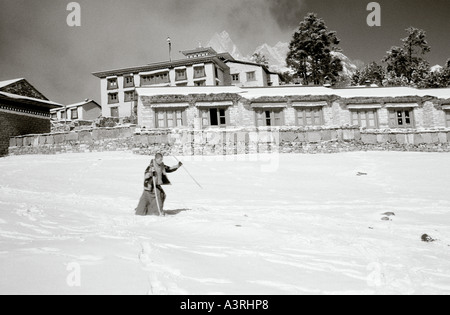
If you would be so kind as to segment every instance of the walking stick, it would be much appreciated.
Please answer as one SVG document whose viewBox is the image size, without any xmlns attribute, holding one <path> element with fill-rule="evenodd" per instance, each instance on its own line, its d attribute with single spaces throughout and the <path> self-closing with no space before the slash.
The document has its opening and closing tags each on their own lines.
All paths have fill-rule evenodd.
<svg viewBox="0 0 450 315">
<path fill-rule="evenodd" d="M 159 214 L 161 217 L 162 215 L 162 214 L 159 202 L 159 198 L 158 198 L 156 182 L 155 176 L 152 174 L 154 190 L 155 197 Z M 154 159 L 153 162 L 153 167 L 156 173 L 156 167 L 155 163 L 156 163 Z"/>
<path fill-rule="evenodd" d="M 183 163 L 183 166 L 185 170 L 187 173 L 196 184 L 202 189 L 204 189 L 198 182 L 190 173 L 184 165 Z M 175 156 L 171 156 L 175 159 L 179 162 L 180 162 Z"/>
</svg>

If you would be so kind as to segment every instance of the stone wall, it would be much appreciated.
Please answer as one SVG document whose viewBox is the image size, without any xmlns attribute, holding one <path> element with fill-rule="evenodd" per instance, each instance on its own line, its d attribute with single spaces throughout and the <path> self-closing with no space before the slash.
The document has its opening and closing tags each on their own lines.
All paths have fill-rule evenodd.
<svg viewBox="0 0 450 315">
<path fill-rule="evenodd" d="M 0 156 L 8 155 L 8 148 L 10 145 L 10 137 L 27 134 L 31 134 L 46 133 L 50 132 L 50 117 L 44 117 L 36 116 L 29 114 L 0 110 Z"/>
<path fill-rule="evenodd" d="M 307 128 L 290 127 L 274 129 L 258 128 L 221 129 L 211 130 L 153 130 L 137 134 L 135 128 L 105 128 L 64 133 L 23 136 L 11 138 L 9 151 L 11 155 L 72 153 L 111 151 L 131 151 L 137 154 L 149 155 L 159 152 L 181 155 L 225 155 L 279 152 L 284 153 L 331 153 L 368 150 L 442 152 L 450 152 L 450 129 L 424 131 L 406 130 L 390 130 L 380 131 L 362 130 L 358 127 L 349 126 L 340 128 L 327 127 Z"/>
</svg>

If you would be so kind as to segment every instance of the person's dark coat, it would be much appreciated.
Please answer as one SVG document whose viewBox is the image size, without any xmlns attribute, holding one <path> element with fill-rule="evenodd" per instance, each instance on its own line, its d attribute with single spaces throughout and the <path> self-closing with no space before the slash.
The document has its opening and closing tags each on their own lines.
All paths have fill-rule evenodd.
<svg viewBox="0 0 450 315">
<path fill-rule="evenodd" d="M 161 186 L 164 185 L 171 185 L 171 184 L 166 174 L 175 172 L 181 167 L 181 163 L 177 166 L 173 167 L 169 167 L 163 164 L 158 166 L 163 170 L 160 180 L 160 185 L 156 184 L 156 190 L 154 187 L 154 179 L 159 176 L 155 170 L 152 175 L 151 170 L 154 164 L 153 165 L 153 160 L 150 165 L 145 172 L 144 191 L 142 196 L 136 209 L 136 215 L 141 216 L 154 215 L 158 215 L 163 212 L 165 202 L 166 198 L 166 194 Z"/>
<path fill-rule="evenodd" d="M 153 177 L 151 176 L 156 176 L 155 172 L 154 171 L 152 175 L 150 172 L 153 164 L 152 162 L 148 168 L 147 168 L 145 172 L 144 189 L 149 191 L 153 191 Z M 164 168 L 166 173 L 172 173 L 178 170 L 180 168 L 178 167 L 171 167 L 164 165 L 163 166 Z M 166 174 L 162 174 L 162 185 L 171 185 L 171 183 Z"/>
</svg>

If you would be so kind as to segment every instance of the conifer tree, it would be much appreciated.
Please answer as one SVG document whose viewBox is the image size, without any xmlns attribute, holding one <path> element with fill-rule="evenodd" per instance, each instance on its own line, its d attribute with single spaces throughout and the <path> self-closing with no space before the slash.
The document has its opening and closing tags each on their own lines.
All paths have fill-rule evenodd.
<svg viewBox="0 0 450 315">
<path fill-rule="evenodd" d="M 323 19 L 318 18 L 315 13 L 309 13 L 300 24 L 298 29 L 295 33 L 289 47 L 289 52 L 286 60 L 289 67 L 296 71 L 298 76 L 304 85 L 308 85 L 312 83 L 316 85 L 326 84 L 328 79 L 332 83 L 338 82 L 339 74 L 343 69 L 342 62 L 339 58 L 333 56 L 332 51 L 339 51 L 337 46 L 340 42 L 335 33 L 337 32 L 329 31 Z"/>
<path fill-rule="evenodd" d="M 406 38 L 402 39 L 403 45 L 400 47 L 395 46 L 390 49 L 383 60 L 383 62 L 387 63 L 387 72 L 392 74 L 394 81 L 403 81 L 403 78 L 407 78 L 408 84 L 412 85 L 420 83 L 413 80 L 420 80 L 421 76 L 417 73 L 423 74 L 424 65 L 428 64 L 424 56 L 432 50 L 426 39 L 426 31 L 412 27 L 411 27 L 406 30 L 408 34 Z M 394 82 L 390 82 L 391 85 Z"/>
</svg>

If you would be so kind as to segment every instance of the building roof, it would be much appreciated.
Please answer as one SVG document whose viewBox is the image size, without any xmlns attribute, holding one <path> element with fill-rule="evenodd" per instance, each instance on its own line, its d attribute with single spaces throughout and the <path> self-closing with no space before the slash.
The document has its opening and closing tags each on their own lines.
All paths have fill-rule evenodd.
<svg viewBox="0 0 450 315">
<path fill-rule="evenodd" d="M 442 99 L 450 99 L 450 88 L 442 88 L 440 89 L 428 89 L 420 90 L 423 96 L 429 96 L 436 97 Z"/>
<path fill-rule="evenodd" d="M 203 86 L 201 87 L 153 87 L 137 88 L 136 90 L 139 96 L 152 96 L 175 95 L 189 95 L 208 94 L 206 95 L 215 94 L 223 94 L 227 93 L 232 94 L 236 94 L 245 93 L 245 91 L 240 88 L 233 86 Z"/>
<path fill-rule="evenodd" d="M 206 53 L 209 55 L 218 55 L 217 51 L 210 47 L 200 47 L 192 50 L 188 50 L 182 51 L 182 54 L 188 57 L 192 55 L 198 54 L 201 53 Z"/>
<path fill-rule="evenodd" d="M 238 94 L 247 99 L 256 99 L 262 97 L 278 97 L 301 96 L 337 96 L 343 98 L 361 98 L 412 97 L 424 97 L 428 96 L 443 99 L 450 99 L 450 88 L 444 89 L 419 89 L 404 87 L 380 88 L 357 88 L 335 89 L 318 86 L 297 86 L 275 87 L 253 88 L 243 88 L 232 86 L 222 86 L 218 87 L 176 87 L 154 88 L 150 87 L 142 88 L 138 88 L 137 92 L 139 96 L 187 95 L 210 94 L 221 94 L 225 93 L 234 94 Z"/>
<path fill-rule="evenodd" d="M 0 82 L 0 91 L 2 91 L 13 94 L 17 94 L 19 95 L 26 96 L 23 94 L 19 94 L 15 92 L 11 91 L 11 87 L 14 91 L 14 85 L 18 84 L 19 83 L 23 83 L 22 87 L 26 87 L 33 91 L 34 96 L 30 96 L 28 97 L 36 98 L 42 100 L 48 101 L 50 100 L 46 97 L 39 91 L 29 82 L 26 79 L 22 78 L 17 78 L 19 79 L 14 79 Z M 37 95 L 40 97 L 35 97 Z"/>
<path fill-rule="evenodd" d="M 263 97 L 276 97 L 299 96 L 324 96 L 335 95 L 334 90 L 327 88 L 319 86 L 290 86 L 288 87 L 275 87 L 253 88 L 243 88 L 247 91 L 244 98 L 253 99 Z"/>
<path fill-rule="evenodd" d="M 67 105 L 62 108 L 56 108 L 51 110 L 51 112 L 54 112 L 63 109 L 77 108 L 83 106 L 87 104 L 93 103 L 99 107 L 102 107 L 97 102 L 93 100 L 88 99 L 86 100 L 78 103 Z"/>
<path fill-rule="evenodd" d="M 213 55 L 209 56 L 194 58 L 187 58 L 173 61 L 159 62 L 141 66 L 110 70 L 91 73 L 95 76 L 99 78 L 105 78 L 111 76 L 117 76 L 134 73 L 135 74 L 142 72 L 146 72 L 165 69 L 185 66 L 189 66 L 197 64 L 208 63 L 215 63 L 225 70 L 229 67 L 222 60 L 219 55 Z"/>
<path fill-rule="evenodd" d="M 393 97 L 422 96 L 419 90 L 417 89 L 406 87 L 382 87 L 378 88 L 366 87 L 356 87 L 358 88 L 335 89 L 333 90 L 335 94 L 341 97 L 346 98 L 371 97 Z"/>
<path fill-rule="evenodd" d="M 26 79 L 22 78 L 18 78 L 20 79 L 16 79 L 4 81 L 0 81 L 0 89 L 8 86 L 21 81 Z"/>
<path fill-rule="evenodd" d="M 225 63 L 235 63 L 247 65 L 253 66 L 262 67 L 267 74 L 277 74 L 278 76 L 278 73 L 273 72 L 269 70 L 269 68 L 265 65 L 252 62 L 245 61 L 232 59 L 228 59 L 230 60 L 225 60 Z"/>
<path fill-rule="evenodd" d="M 40 107 L 51 108 L 49 109 L 56 108 L 64 106 L 63 105 L 53 102 L 34 98 L 18 95 L 4 92 L 0 92 L 0 99 L 2 99 L 14 101 L 18 101 L 29 104 L 36 105 Z"/>
</svg>

